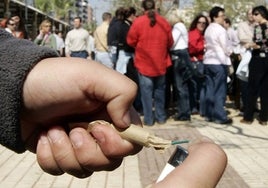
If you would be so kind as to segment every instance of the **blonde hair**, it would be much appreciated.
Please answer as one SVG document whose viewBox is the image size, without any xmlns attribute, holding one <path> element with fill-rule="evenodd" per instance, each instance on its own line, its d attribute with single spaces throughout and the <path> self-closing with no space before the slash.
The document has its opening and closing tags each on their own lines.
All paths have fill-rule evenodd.
<svg viewBox="0 0 268 188">
<path fill-rule="evenodd" d="M 44 26 L 49 24 L 51 27 L 51 22 L 48 20 L 46 19 L 42 21 L 39 27 L 39 28 L 41 31 L 43 27 L 46 27 Z"/>
<path fill-rule="evenodd" d="M 166 16 L 167 21 L 169 22 L 171 26 L 172 26 L 179 22 L 183 22 L 182 18 L 181 17 L 180 15 L 179 17 L 179 13 L 178 9 L 174 8 L 173 8 L 169 11 L 168 12 Z"/>
</svg>

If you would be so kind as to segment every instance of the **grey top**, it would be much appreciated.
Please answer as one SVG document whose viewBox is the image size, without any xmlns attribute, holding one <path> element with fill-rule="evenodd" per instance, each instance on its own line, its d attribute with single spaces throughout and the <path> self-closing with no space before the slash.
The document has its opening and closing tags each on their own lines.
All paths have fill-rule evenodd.
<svg viewBox="0 0 268 188">
<path fill-rule="evenodd" d="M 21 153 L 25 151 L 24 143 L 21 138 L 20 123 L 20 114 L 21 108 L 23 103 L 22 92 L 24 81 L 27 75 L 32 68 L 41 60 L 45 58 L 54 57 L 58 57 L 57 52 L 49 48 L 45 47 L 40 47 L 36 45 L 30 41 L 22 39 L 15 39 L 12 35 L 1 29 L 0 30 L 0 144 L 18 153 Z"/>
</svg>

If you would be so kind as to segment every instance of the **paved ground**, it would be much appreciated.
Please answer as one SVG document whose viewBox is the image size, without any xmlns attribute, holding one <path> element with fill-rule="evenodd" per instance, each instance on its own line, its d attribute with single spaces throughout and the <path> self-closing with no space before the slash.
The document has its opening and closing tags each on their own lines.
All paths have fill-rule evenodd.
<svg viewBox="0 0 268 188">
<path fill-rule="evenodd" d="M 268 126 L 264 127 L 255 122 L 251 125 L 241 125 L 239 121 L 241 118 L 236 116 L 237 112 L 232 110 L 231 115 L 234 119 L 233 125 L 219 125 L 212 123 L 207 123 L 197 115 L 193 117 L 191 123 L 181 123 L 170 120 L 164 125 L 156 125 L 147 129 L 162 137 L 166 138 L 193 139 L 201 135 L 205 135 L 213 139 L 217 143 L 221 145 L 228 155 L 229 163 L 224 175 L 217 187 L 222 188 L 234 188 L 239 187 L 244 188 L 248 187 L 253 188 L 268 188 Z M 51 176 L 42 172 L 37 163 L 34 155 L 28 152 L 20 155 L 14 153 L 0 146 L 0 187 L 9 188 L 13 187 L 20 188 L 28 188 L 32 187 L 37 188 L 42 187 L 63 188 L 61 187 L 98 188 L 143 188 L 155 181 L 170 155 L 173 151 L 173 148 L 169 148 L 163 155 L 151 148 L 145 148 L 137 155 L 126 158 L 121 166 L 116 170 L 112 172 L 102 172 L 96 173 L 89 178 L 83 179 L 74 178 L 68 175 L 64 175 L 57 177 Z M 182 145 L 187 147 L 187 144 Z"/>
</svg>

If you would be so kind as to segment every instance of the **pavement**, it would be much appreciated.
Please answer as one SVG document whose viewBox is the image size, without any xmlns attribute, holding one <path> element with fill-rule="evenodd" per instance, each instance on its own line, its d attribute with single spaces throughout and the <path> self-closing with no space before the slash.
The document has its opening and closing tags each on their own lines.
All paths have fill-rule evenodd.
<svg viewBox="0 0 268 188">
<path fill-rule="evenodd" d="M 192 116 L 191 122 L 180 122 L 169 119 L 165 125 L 156 125 L 144 128 L 157 135 L 167 139 L 188 139 L 192 140 L 203 135 L 209 137 L 222 147 L 225 151 L 228 157 L 228 165 L 224 174 L 216 188 L 268 188 L 268 126 L 262 126 L 255 120 L 252 125 L 245 125 L 238 122 L 241 118 L 234 109 L 230 108 L 230 115 L 234 121 L 232 125 L 221 125 L 204 121 L 199 115 Z M 52 188 L 74 187 L 85 188 L 144 188 L 155 182 L 169 157 L 175 148 L 168 148 L 163 154 L 151 148 L 145 148 L 137 155 L 126 157 L 119 168 L 111 172 L 100 172 L 94 173 L 91 177 L 83 179 L 78 179 L 66 174 L 59 176 L 53 176 L 45 173 L 41 170 L 36 161 L 35 155 L 29 152 L 22 154 L 17 154 L 1 146 L 0 147 L 0 188 L 37 188 L 41 187 Z M 187 144 L 182 144 L 183 147 L 187 147 Z"/>
</svg>

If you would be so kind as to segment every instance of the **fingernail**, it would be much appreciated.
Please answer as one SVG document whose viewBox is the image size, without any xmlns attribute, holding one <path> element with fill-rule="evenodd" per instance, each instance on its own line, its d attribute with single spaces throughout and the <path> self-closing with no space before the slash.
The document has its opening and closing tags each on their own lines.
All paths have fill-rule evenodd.
<svg viewBox="0 0 268 188">
<path fill-rule="evenodd" d="M 48 142 L 48 138 L 43 134 L 42 134 L 39 139 L 39 142 L 42 144 L 47 144 Z"/>
<path fill-rule="evenodd" d="M 94 137 L 98 143 L 104 143 L 105 141 L 106 140 L 104 135 L 103 132 L 96 128 L 97 129 L 93 129 L 91 132 L 91 133 Z"/>
<path fill-rule="evenodd" d="M 76 148 L 78 148 L 83 145 L 83 135 L 79 132 L 72 132 L 71 134 L 70 132 L 70 137 L 72 145 Z"/>
<path fill-rule="evenodd" d="M 59 142 L 61 139 L 62 138 L 61 133 L 59 130 L 52 130 L 48 131 L 48 136 L 49 140 L 53 143 Z"/>
</svg>

